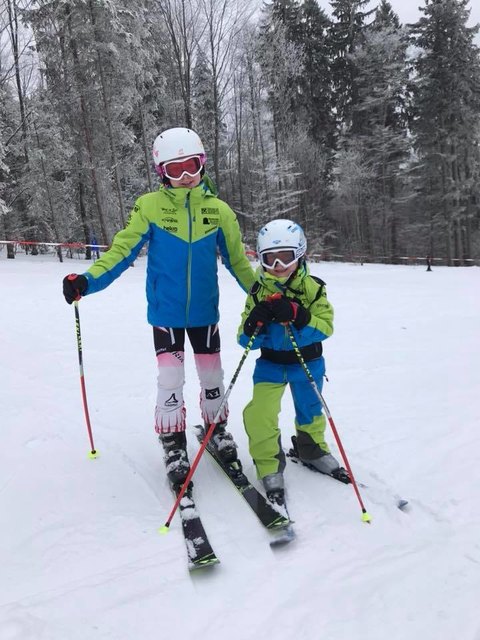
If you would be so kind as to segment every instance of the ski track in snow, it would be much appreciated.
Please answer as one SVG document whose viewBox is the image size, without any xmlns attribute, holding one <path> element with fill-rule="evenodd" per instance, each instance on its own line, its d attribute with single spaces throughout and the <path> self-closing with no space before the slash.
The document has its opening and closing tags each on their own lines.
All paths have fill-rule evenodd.
<svg viewBox="0 0 480 640">
<path fill-rule="evenodd" d="M 479 516 L 480 472 L 478 462 L 480 409 L 475 400 L 480 391 L 478 321 L 480 315 L 479 270 L 412 267 L 324 263 L 311 268 L 324 279 L 336 313 L 336 333 L 325 344 L 328 377 L 323 390 L 358 481 L 368 486 L 359 490 L 373 523 L 362 523 L 360 507 L 352 488 L 287 461 L 286 477 L 288 505 L 298 539 L 285 547 L 271 550 L 267 533 L 208 456 L 201 460 L 194 479 L 195 503 L 221 565 L 189 574 L 180 518 L 176 515 L 167 536 L 157 533 L 175 501 L 165 478 L 161 449 L 152 428 L 156 373 L 151 331 L 145 320 L 143 259 L 107 290 L 80 303 L 87 394 L 98 459 L 91 461 L 80 396 L 73 311 L 61 298 L 61 279 L 65 273 L 84 270 L 86 262 L 68 261 L 62 265 L 49 257 L 20 256 L 12 262 L 0 251 L 0 287 L 2 291 L 0 385 L 2 416 L 0 459 L 0 640 L 153 640 L 164 636 L 243 640 L 260 636 L 333 640 L 480 640 L 480 570 Z M 245 295 L 220 265 L 223 359 L 227 385 L 243 352 L 234 341 Z M 251 393 L 254 354 L 250 355 L 231 395 L 229 424 L 238 443 L 245 472 L 257 485 L 240 414 Z M 185 398 L 189 425 L 199 423 L 198 384 L 190 350 L 187 346 Z M 282 406 L 283 444 L 287 449 L 293 430 L 293 407 L 287 393 Z M 192 428 L 187 435 L 191 461 L 199 448 Z M 405 513 L 395 507 L 399 496 L 410 501 Z M 327 426 L 327 439 L 338 456 L 333 436 Z"/>
</svg>

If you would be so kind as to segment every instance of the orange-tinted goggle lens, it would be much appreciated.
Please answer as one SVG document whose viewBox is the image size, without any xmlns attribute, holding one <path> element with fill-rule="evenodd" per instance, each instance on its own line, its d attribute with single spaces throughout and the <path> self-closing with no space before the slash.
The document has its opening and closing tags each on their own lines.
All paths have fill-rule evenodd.
<svg viewBox="0 0 480 640">
<path fill-rule="evenodd" d="M 199 156 L 193 156 L 183 160 L 167 162 L 163 166 L 163 171 L 166 176 L 171 179 L 177 180 L 183 177 L 184 173 L 192 177 L 196 176 L 201 171 L 202 165 Z"/>
</svg>

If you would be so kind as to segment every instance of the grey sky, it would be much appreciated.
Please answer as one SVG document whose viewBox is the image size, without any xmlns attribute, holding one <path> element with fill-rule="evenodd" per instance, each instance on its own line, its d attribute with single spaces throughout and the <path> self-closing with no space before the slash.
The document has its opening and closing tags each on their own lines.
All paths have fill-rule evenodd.
<svg viewBox="0 0 480 640">
<path fill-rule="evenodd" d="M 389 0 L 392 7 L 399 17 L 400 20 L 403 24 L 415 22 L 423 15 L 418 8 L 420 6 L 425 6 L 425 3 L 418 0 Z M 469 26 L 473 26 L 477 23 L 480 23 L 480 2 L 477 0 L 469 2 L 470 16 Z M 328 0 L 317 0 L 319 6 L 329 13 L 331 8 Z M 375 0 L 371 0 L 371 1 L 367 8 L 374 8 L 379 3 Z M 479 40 L 478 34 L 476 40 Z"/>
</svg>

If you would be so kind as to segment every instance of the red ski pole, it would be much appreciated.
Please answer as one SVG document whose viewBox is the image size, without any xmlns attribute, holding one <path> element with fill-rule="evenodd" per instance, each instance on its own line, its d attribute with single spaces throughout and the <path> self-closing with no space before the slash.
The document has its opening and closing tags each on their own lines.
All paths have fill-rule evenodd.
<svg viewBox="0 0 480 640">
<path fill-rule="evenodd" d="M 220 417 L 233 387 L 237 379 L 241 369 L 261 328 L 263 323 L 257 323 L 255 330 L 248 342 L 240 361 L 229 385 L 224 395 L 218 411 L 210 425 L 192 464 L 189 472 L 179 492 L 169 515 L 165 523 L 160 529 L 160 533 L 167 533 L 175 513 L 187 489 L 200 460 L 209 441 L 215 429 L 216 424 Z"/>
<path fill-rule="evenodd" d="M 87 400 L 83 364 L 83 356 L 81 334 L 79 309 L 78 300 L 74 300 L 74 304 L 77 343 L 79 363 L 81 392 L 87 429 L 90 445 L 89 457 L 93 459 L 97 457 L 98 453 L 95 449 L 89 413 Z"/>
<path fill-rule="evenodd" d="M 371 522 L 371 517 L 367 511 L 362 500 L 357 483 L 355 479 L 337 429 L 327 405 L 302 355 L 295 338 L 289 322 L 286 326 L 293 348 L 299 361 L 302 366 L 313 389 L 320 401 L 333 433 L 349 475 L 353 487 L 362 511 L 362 521 L 369 523 Z"/>
</svg>

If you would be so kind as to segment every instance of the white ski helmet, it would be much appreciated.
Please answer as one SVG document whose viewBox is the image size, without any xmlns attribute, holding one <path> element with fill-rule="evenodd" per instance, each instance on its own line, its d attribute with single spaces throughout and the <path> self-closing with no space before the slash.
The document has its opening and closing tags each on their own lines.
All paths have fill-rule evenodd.
<svg viewBox="0 0 480 640">
<path fill-rule="evenodd" d="M 181 127 L 177 127 L 168 129 L 158 135 L 154 141 L 153 150 L 153 159 L 156 167 L 170 160 L 196 155 L 203 156 L 202 163 L 205 163 L 205 151 L 201 140 L 197 133 L 190 129 Z"/>
<path fill-rule="evenodd" d="M 301 226 L 291 220 L 283 219 L 276 219 L 266 224 L 259 232 L 257 242 L 257 251 L 261 261 L 263 264 L 262 255 L 270 250 L 275 252 L 281 249 L 292 249 L 297 260 L 303 257 L 306 253 L 307 243 L 305 235 Z"/>
</svg>

